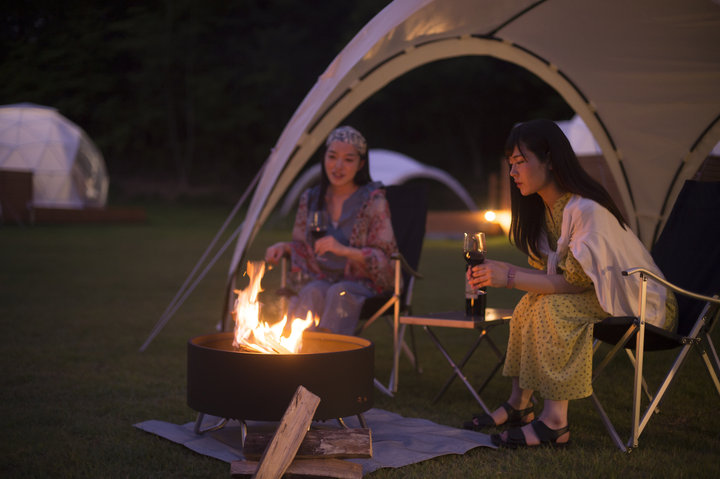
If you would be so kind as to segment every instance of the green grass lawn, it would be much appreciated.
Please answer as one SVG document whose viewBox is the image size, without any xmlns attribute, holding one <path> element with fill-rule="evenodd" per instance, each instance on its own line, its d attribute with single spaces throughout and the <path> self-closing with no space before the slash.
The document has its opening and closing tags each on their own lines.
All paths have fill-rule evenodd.
<svg viewBox="0 0 720 479">
<path fill-rule="evenodd" d="M 146 351 L 137 351 L 228 213 L 217 207 L 148 205 L 148 222 L 136 225 L 80 225 L 20 227 L 0 226 L 0 398 L 3 434 L 0 443 L 0 477 L 229 477 L 229 464 L 197 454 L 181 446 L 134 428 L 132 424 L 152 418 L 182 424 L 196 417 L 185 401 L 185 351 L 187 339 L 214 331 L 221 314 L 230 254 L 226 253 Z M 624 455 L 612 443 L 588 398 L 571 403 L 572 447 L 562 451 L 540 450 L 506 451 L 478 448 L 462 456 L 450 455 L 398 469 L 375 471 L 373 478 L 408 477 L 716 477 L 720 472 L 720 402 L 698 357 L 692 352 L 675 384 L 641 438 L 639 449 Z M 458 380 L 436 405 L 433 398 L 451 371 L 422 330 L 415 331 L 423 373 L 418 375 L 405 360 L 401 363 L 400 387 L 395 399 L 376 393 L 375 406 L 409 416 L 425 418 L 456 427 L 480 409 Z M 463 264 L 460 240 L 426 240 L 420 269 L 427 278 L 417 283 L 413 302 L 416 313 L 463 308 Z M 595 387 L 611 414 L 628 416 L 632 374 L 624 359 L 608 370 L 615 383 L 605 381 Z M 388 327 L 380 323 L 370 328 L 367 337 L 375 341 L 377 376 L 387 378 L 391 361 Z M 289 236 L 287 222 L 275 221 L 260 234 L 248 257 L 259 260 L 266 245 Z M 470 332 L 443 330 L 437 332 L 455 357 L 460 357 L 475 339 Z M 482 396 L 492 408 L 506 399 L 510 382 L 499 375 L 492 380 Z M 501 237 L 489 240 L 489 256 L 523 263 L 524 259 Z M 465 369 L 471 381 L 480 383 L 493 354 L 483 349 Z M 659 378 L 671 357 L 661 352 L 647 355 L 646 376 L 651 383 Z M 516 292 L 490 289 L 488 306 L 511 307 L 519 297 Z M 505 345 L 506 329 L 500 328 L 491 334 L 498 344 Z M 267 276 L 266 290 L 277 281 L 274 271 Z"/>
</svg>

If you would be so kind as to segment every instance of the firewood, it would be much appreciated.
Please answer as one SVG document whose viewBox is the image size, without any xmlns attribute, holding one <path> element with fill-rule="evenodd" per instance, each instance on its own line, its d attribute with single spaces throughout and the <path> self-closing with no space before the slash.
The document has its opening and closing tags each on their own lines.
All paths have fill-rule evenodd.
<svg viewBox="0 0 720 479">
<path fill-rule="evenodd" d="M 260 479 L 275 479 L 282 476 L 292 461 L 311 423 L 314 414 L 320 402 L 320 398 L 303 387 L 299 386 L 283 416 L 276 433 L 260 459 L 255 478 Z"/>
<path fill-rule="evenodd" d="M 338 459 L 326 458 L 320 459 L 297 459 L 293 461 L 286 470 L 285 474 L 295 477 L 312 477 L 350 479 L 358 479 L 362 478 L 362 465 Z M 258 468 L 258 461 L 233 461 L 231 464 L 231 477 L 238 478 L 251 477 Z"/>
<path fill-rule="evenodd" d="M 321 456 L 327 458 L 331 457 L 338 458 L 367 458 L 372 457 L 371 429 L 329 429 L 327 430 L 310 430 L 305 436 L 296 454 L 295 459 L 308 458 Z M 269 432 L 265 433 L 248 433 L 243 446 L 243 454 L 246 459 L 257 460 L 262 454 L 273 437 L 274 433 Z"/>
</svg>

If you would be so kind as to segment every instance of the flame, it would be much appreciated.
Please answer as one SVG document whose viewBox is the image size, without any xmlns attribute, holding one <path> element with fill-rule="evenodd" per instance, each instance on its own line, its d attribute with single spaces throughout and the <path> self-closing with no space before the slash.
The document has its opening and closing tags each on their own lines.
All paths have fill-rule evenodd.
<svg viewBox="0 0 720 479">
<path fill-rule="evenodd" d="M 305 319 L 295 318 L 290 324 L 288 336 L 283 336 L 287 323 L 287 315 L 280 321 L 272 325 L 260 320 L 260 304 L 257 299 L 259 293 L 262 292 L 261 281 L 265 271 L 265 263 L 249 261 L 247 265 L 247 274 L 250 280 L 249 284 L 244 290 L 234 290 L 237 295 L 232 315 L 235 321 L 233 347 L 238 348 L 242 347 L 261 353 L 276 354 L 280 353 L 285 354 L 298 353 L 302 345 L 302 337 L 304 330 L 319 321 L 313 317 L 310 311 Z"/>
</svg>

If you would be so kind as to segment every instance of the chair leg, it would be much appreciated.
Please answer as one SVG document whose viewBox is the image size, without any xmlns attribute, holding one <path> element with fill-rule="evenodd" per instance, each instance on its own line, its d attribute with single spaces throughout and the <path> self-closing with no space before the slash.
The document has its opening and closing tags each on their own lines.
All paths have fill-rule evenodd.
<svg viewBox="0 0 720 479">
<path fill-rule="evenodd" d="M 399 297 L 393 296 L 377 311 L 366 321 L 359 331 L 360 333 L 366 330 L 370 326 L 386 312 L 390 307 L 394 305 L 396 301 L 399 301 Z"/>
<path fill-rule="evenodd" d="M 664 395 L 674 379 L 677 372 L 684 361 L 692 345 L 693 344 L 687 344 L 682 347 L 681 351 L 674 361 L 673 365 L 659 388 L 658 388 L 653 399 L 646 409 L 646 411 L 638 426 L 638 436 L 641 434 L 648 422 L 653 412 L 658 406 Z"/>
<path fill-rule="evenodd" d="M 706 344 L 707 344 L 712 356 L 714 364 L 717 370 L 717 374 L 720 375 L 720 359 L 716 350 L 713 342 L 708 332 L 705 335 L 706 340 Z"/>
<path fill-rule="evenodd" d="M 704 334 L 704 342 L 698 345 L 698 351 L 705 364 L 712 381 L 715 386 L 718 393 L 720 396 L 720 381 L 717 376 L 720 375 L 720 360 L 719 360 L 711 338 L 708 334 Z M 708 354 L 707 349 L 710 350 L 711 356 Z M 703 345 L 703 343 L 707 345 L 706 349 Z"/>
<path fill-rule="evenodd" d="M 419 362 L 419 357 L 417 351 L 415 336 L 414 330 L 414 326 L 410 324 L 409 331 L 410 329 L 411 344 L 411 348 L 414 359 L 414 363 L 415 369 L 418 374 L 423 372 Z"/>
<path fill-rule="evenodd" d="M 644 377 L 642 377 L 641 380 L 642 387 L 649 401 L 652 401 L 653 397 L 649 390 L 647 383 Z M 625 348 L 625 351 L 634 369 L 636 367 L 636 363 L 635 358 L 631 350 Z M 658 413 L 660 412 L 658 408 L 655 412 Z"/>
<path fill-rule="evenodd" d="M 412 367 L 417 367 L 417 362 L 416 355 L 414 351 L 414 348 L 407 344 L 404 338 L 407 325 L 403 324 L 404 325 L 400 325 L 399 332 L 399 336 L 400 346 L 402 349 L 402 353 L 404 353 L 410 362 L 414 366 Z"/>
<path fill-rule="evenodd" d="M 629 327 L 625 334 L 622 337 L 611 349 L 604 358 L 599 365 L 593 367 L 593 380 L 598 377 L 607 365 L 614 357 L 621 348 L 624 348 L 625 344 L 628 342 L 632 335 L 637 329 L 637 324 Z M 600 347 L 597 343 L 594 349 L 594 353 Z"/>
<path fill-rule="evenodd" d="M 638 446 L 639 439 L 642 429 L 639 425 L 640 424 L 641 404 L 641 395 L 644 361 L 644 348 L 645 340 L 647 283 L 648 279 L 645 275 L 641 274 L 641 286 L 639 296 L 639 306 L 638 325 L 636 337 L 636 346 L 635 371 L 633 385 L 633 398 L 631 438 L 628 444 L 628 448 L 634 448 Z M 649 411 L 654 411 L 656 406 L 655 404 Z"/>
<path fill-rule="evenodd" d="M 376 378 L 374 378 L 374 386 L 378 389 L 384 394 L 390 397 L 394 397 L 394 394 L 386 387 Z"/>
<path fill-rule="evenodd" d="M 602 421 L 611 437 L 613 441 L 620 450 L 624 452 L 628 452 L 628 449 L 623 442 L 614 426 L 610 420 L 608 415 L 602 406 L 595 393 L 594 392 L 591 396 L 594 405 L 600 416 Z"/>
</svg>

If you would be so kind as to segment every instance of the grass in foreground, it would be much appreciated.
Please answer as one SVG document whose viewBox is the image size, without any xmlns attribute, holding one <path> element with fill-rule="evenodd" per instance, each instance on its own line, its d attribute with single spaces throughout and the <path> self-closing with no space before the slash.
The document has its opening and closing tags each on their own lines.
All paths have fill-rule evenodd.
<svg viewBox="0 0 720 479">
<path fill-rule="evenodd" d="M 229 477 L 229 465 L 133 428 L 132 424 L 152 418 L 181 424 L 195 419 L 185 400 L 185 349 L 188 338 L 213 331 L 221 313 L 229 255 L 224 255 L 144 354 L 137 351 L 224 219 L 225 210 L 209 207 L 151 207 L 147 224 L 139 225 L 0 227 L 0 373 L 3 437 L 0 441 L 0 474 L 4 477 Z M 720 417 L 717 397 L 699 359 L 692 353 L 663 404 L 641 437 L 640 448 L 628 455 L 620 453 L 610 441 L 589 399 L 572 402 L 570 414 L 573 446 L 564 451 L 530 450 L 512 452 L 478 448 L 462 456 L 447 456 L 394 470 L 379 470 L 371 478 L 425 477 L 716 477 L 720 471 Z M 376 407 L 457 427 L 480 408 L 458 380 L 436 405 L 431 401 L 450 373 L 450 368 L 421 330 L 415 330 L 423 372 L 419 374 L 403 361 L 398 395 L 393 399 L 376 394 Z M 461 242 L 453 240 L 427 240 L 420 268 L 427 278 L 416 284 L 414 306 L 417 313 L 459 308 L 463 306 Z M 616 383 L 604 382 L 596 387 L 613 417 L 629 417 L 630 367 L 621 360 L 609 371 Z M 377 375 L 386 379 L 390 366 L 389 330 L 380 323 L 370 329 L 368 337 L 375 342 Z M 466 332 L 443 330 L 437 332 L 454 357 L 461 357 L 474 339 Z M 507 398 L 508 380 L 497 375 L 482 396 L 492 408 Z M 465 369 L 472 382 L 479 384 L 492 355 L 483 349 Z M 249 256 L 258 259 L 266 245 L 289 236 L 285 229 L 262 231 Z M 524 261 L 503 238 L 491 238 L 490 257 Z M 490 290 L 490 306 L 511 307 L 519 296 L 515 291 Z M 648 354 L 647 377 L 652 384 L 665 370 L 654 363 L 658 358 L 667 368 L 668 354 Z M 492 332 L 497 344 L 504 345 L 506 330 Z M 276 280 L 269 274 L 266 289 Z"/>
</svg>

